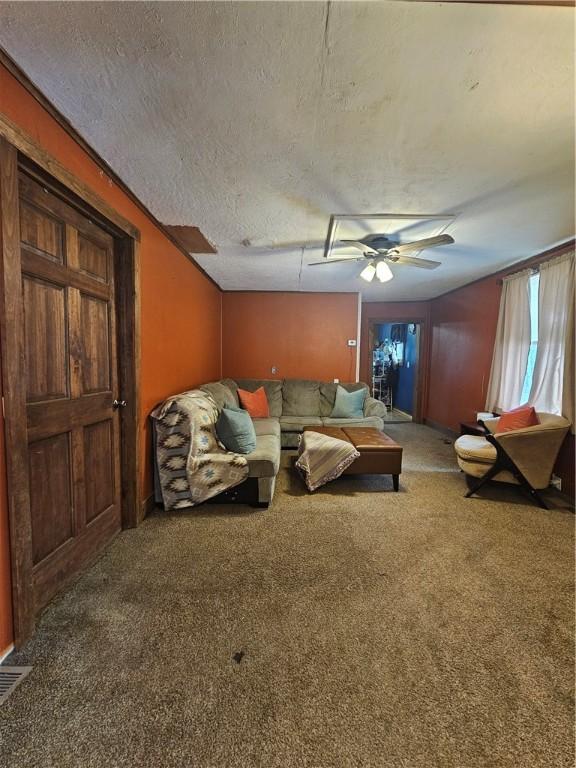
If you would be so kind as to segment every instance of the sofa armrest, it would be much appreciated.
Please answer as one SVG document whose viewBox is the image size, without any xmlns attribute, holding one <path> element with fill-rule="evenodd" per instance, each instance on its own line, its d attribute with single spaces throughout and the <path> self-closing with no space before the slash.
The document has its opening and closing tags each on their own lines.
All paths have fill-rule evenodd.
<svg viewBox="0 0 576 768">
<path fill-rule="evenodd" d="M 157 501 L 159 496 L 167 511 L 182 507 L 194 505 L 189 488 L 187 470 L 190 459 L 192 440 L 192 428 L 189 413 L 177 396 L 168 400 L 152 412 L 155 462 L 155 496 Z"/>
<path fill-rule="evenodd" d="M 542 425 L 535 425 L 531 427 L 495 434 L 491 439 L 499 443 L 534 488 L 542 489 L 548 486 L 556 459 L 569 427 L 546 427 Z"/>
<path fill-rule="evenodd" d="M 364 403 L 364 416 L 377 416 L 384 419 L 387 414 L 387 409 L 385 405 L 382 401 L 376 399 L 370 396 L 367 396 Z"/>
</svg>

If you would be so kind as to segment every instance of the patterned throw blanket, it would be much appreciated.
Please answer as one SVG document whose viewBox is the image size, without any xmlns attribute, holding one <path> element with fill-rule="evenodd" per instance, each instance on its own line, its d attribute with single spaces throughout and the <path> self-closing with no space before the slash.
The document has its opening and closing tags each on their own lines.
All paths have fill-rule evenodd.
<svg viewBox="0 0 576 768">
<path fill-rule="evenodd" d="M 295 465 L 300 471 L 309 490 L 313 491 L 330 481 L 340 476 L 344 471 L 360 454 L 351 443 L 326 435 L 312 431 L 305 431 L 301 438 L 298 453 L 298 458 Z"/>
<path fill-rule="evenodd" d="M 211 395 L 199 390 L 192 390 L 170 398 L 154 410 L 151 415 L 156 424 L 156 457 L 165 510 L 172 510 L 193 506 L 243 482 L 249 474 L 248 462 L 244 456 L 226 451 L 220 444 L 216 436 L 215 425 L 218 415 L 217 405 Z"/>
</svg>

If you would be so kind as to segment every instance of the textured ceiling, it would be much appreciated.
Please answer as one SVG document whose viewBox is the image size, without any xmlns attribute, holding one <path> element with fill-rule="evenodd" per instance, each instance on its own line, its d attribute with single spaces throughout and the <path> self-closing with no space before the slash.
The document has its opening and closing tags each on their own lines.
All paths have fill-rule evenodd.
<svg viewBox="0 0 576 768">
<path fill-rule="evenodd" d="M 368 300 L 419 299 L 432 297 L 553 245 L 574 234 L 574 129 L 573 8 L 388 2 L 92 3 L 4 3 L 0 3 L 0 43 L 161 221 L 174 225 L 197 225 L 220 252 L 196 258 L 225 289 L 304 290 L 360 290 Z M 457 244 L 417 254 L 444 262 L 436 271 L 397 266 L 391 283 L 368 285 L 358 280 L 358 263 L 307 267 L 322 256 L 329 218 L 332 213 L 457 214 L 446 230 Z M 429 227 L 413 222 L 400 233 L 401 239 L 428 234 Z"/>
</svg>

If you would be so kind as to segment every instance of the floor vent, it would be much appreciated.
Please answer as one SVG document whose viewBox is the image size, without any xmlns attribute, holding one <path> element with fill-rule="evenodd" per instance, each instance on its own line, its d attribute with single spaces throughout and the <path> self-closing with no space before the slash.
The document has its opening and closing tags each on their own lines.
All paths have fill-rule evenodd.
<svg viewBox="0 0 576 768">
<path fill-rule="evenodd" d="M 4 703 L 10 695 L 29 673 L 33 668 L 30 666 L 22 667 L 0 666 L 0 706 Z"/>
</svg>

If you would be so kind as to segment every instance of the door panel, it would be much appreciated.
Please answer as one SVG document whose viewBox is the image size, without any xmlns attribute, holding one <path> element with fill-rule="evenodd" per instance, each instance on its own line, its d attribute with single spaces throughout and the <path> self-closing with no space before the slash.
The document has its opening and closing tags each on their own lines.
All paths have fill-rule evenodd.
<svg viewBox="0 0 576 768">
<path fill-rule="evenodd" d="M 61 222 L 35 206 L 22 201 L 20 218 L 21 222 L 21 243 L 31 246 L 42 255 L 60 263 L 63 263 L 63 238 L 64 228 Z"/>
<path fill-rule="evenodd" d="M 79 269 L 88 275 L 104 282 L 108 282 L 108 254 L 105 248 L 94 242 L 84 235 L 80 235 L 78 240 L 79 252 Z"/>
<path fill-rule="evenodd" d="M 23 173 L 19 174 L 21 259 L 24 312 L 27 395 L 27 426 L 33 555 L 34 606 L 41 608 L 120 529 L 119 416 L 111 404 L 118 394 L 114 307 L 113 239 L 73 208 Z"/>
<path fill-rule="evenodd" d="M 82 393 L 87 394 L 110 390 L 110 325 L 108 315 L 109 306 L 107 302 L 81 293 L 80 300 L 80 337 L 81 341 Z"/>
<path fill-rule="evenodd" d="M 86 478 L 86 522 L 89 522 L 106 510 L 114 503 L 115 495 L 115 485 L 113 455 L 113 434 L 111 421 L 109 420 L 84 427 L 84 451 L 85 461 L 90 470 Z"/>
<path fill-rule="evenodd" d="M 35 566 L 74 535 L 70 458 L 69 434 L 62 434 L 44 440 L 33 442 L 29 446 L 30 495 L 32 526 L 33 562 Z"/>
<path fill-rule="evenodd" d="M 68 397 L 68 379 L 65 293 L 64 288 L 24 274 L 23 279 L 24 325 L 27 377 L 27 402 Z"/>
</svg>

